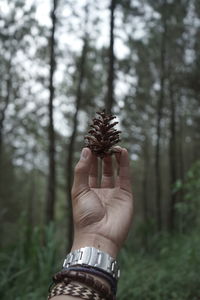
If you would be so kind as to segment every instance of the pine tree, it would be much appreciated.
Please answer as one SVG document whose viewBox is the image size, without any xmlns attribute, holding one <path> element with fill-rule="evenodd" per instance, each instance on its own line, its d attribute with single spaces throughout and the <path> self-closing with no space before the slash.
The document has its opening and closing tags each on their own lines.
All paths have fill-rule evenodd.
<svg viewBox="0 0 200 300">
<path fill-rule="evenodd" d="M 50 63 L 49 84 L 49 102 L 48 106 L 49 114 L 49 126 L 48 130 L 49 140 L 49 163 L 48 184 L 47 188 L 46 209 L 46 224 L 54 220 L 55 213 L 56 187 L 56 168 L 55 155 L 56 157 L 55 140 L 54 122 L 53 113 L 53 104 L 55 93 L 54 81 L 55 67 L 56 67 L 55 60 L 55 46 L 56 48 L 55 32 L 57 23 L 57 19 L 56 12 L 58 4 L 58 0 L 53 0 L 53 5 L 51 15 L 52 26 L 51 30 L 50 45 Z"/>
</svg>

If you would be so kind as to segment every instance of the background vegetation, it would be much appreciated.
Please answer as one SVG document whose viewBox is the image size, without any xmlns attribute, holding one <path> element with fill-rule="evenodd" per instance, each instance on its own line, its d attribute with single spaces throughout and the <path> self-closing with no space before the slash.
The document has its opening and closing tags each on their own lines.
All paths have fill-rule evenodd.
<svg viewBox="0 0 200 300">
<path fill-rule="evenodd" d="M 154 300 L 177 299 L 200 300 L 199 280 L 200 248 L 200 105 L 200 5 L 198 0 L 122 0 L 85 1 L 53 0 L 49 1 L 1 0 L 0 7 L 0 218 L 1 222 L 0 241 L 1 245 L 0 262 L 0 298 L 8 300 L 45 299 L 52 272 L 60 268 L 64 256 L 72 241 L 72 229 L 70 193 L 73 176 L 73 169 L 84 143 L 83 139 L 91 119 L 98 110 L 104 108 L 118 116 L 122 133 L 121 145 L 129 150 L 131 158 L 133 189 L 135 197 L 135 214 L 134 223 L 126 244 L 120 256 L 122 275 L 119 285 L 118 296 L 120 300 L 135 299 Z"/>
</svg>

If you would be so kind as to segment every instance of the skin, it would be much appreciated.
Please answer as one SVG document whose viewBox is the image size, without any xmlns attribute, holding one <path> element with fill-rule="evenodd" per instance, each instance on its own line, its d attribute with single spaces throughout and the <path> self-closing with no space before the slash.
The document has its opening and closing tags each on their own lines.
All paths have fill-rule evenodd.
<svg viewBox="0 0 200 300">
<path fill-rule="evenodd" d="M 74 226 L 74 239 L 72 251 L 86 246 L 92 246 L 108 253 L 113 257 L 116 258 L 128 234 L 132 222 L 133 208 L 133 198 L 131 189 L 130 170 L 128 151 L 124 148 L 118 147 L 119 152 L 115 154 L 117 165 L 113 168 L 112 157 L 108 156 L 103 159 L 103 165 L 102 176 L 100 186 L 98 183 L 98 159 L 91 152 L 89 148 L 83 148 L 80 159 L 75 168 L 74 181 L 72 189 L 72 193 Z M 75 297 L 67 296 L 58 296 L 51 299 L 56 300 L 73 300 Z M 117 167 L 119 173 L 115 179 L 114 175 Z M 82 298 L 75 298 L 78 300 Z"/>
</svg>

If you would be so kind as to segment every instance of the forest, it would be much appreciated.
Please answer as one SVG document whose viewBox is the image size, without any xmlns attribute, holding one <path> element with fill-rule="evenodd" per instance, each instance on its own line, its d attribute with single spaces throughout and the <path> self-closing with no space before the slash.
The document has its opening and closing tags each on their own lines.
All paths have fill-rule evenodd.
<svg viewBox="0 0 200 300">
<path fill-rule="evenodd" d="M 120 146 L 127 148 L 130 156 L 131 174 L 135 211 L 131 231 L 119 258 L 121 270 L 117 297 L 121 300 L 200 300 L 200 279 L 199 275 L 200 255 L 200 154 L 200 0 L 105 0 L 99 1 L 79 0 L 0 0 L 0 220 L 1 224 L 0 239 L 0 299 L 5 300 L 46 299 L 52 274 L 60 268 L 64 257 L 69 250 L 73 239 L 71 196 L 74 167 L 84 146 L 84 137 L 96 112 L 104 109 L 117 116 L 121 133 Z"/>
</svg>

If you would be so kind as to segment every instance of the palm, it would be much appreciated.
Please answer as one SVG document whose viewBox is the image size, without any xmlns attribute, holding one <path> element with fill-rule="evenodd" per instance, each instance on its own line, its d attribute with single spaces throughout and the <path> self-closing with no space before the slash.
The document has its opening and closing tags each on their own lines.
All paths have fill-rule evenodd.
<svg viewBox="0 0 200 300">
<path fill-rule="evenodd" d="M 131 193 L 123 190 L 118 187 L 113 188 L 92 188 L 85 194 L 78 199 L 78 204 L 74 211 L 76 226 L 84 227 L 87 233 L 93 233 L 101 235 L 109 239 L 118 244 L 122 244 L 122 243 L 126 236 L 129 228 L 132 217 L 132 201 L 128 201 L 132 199 Z"/>
<path fill-rule="evenodd" d="M 72 191 L 73 203 L 73 210 L 75 230 L 75 235 L 81 237 L 94 235 L 112 242 L 119 249 L 126 237 L 131 224 L 133 207 L 129 170 L 128 153 L 125 149 L 122 149 L 119 164 L 119 174 L 115 183 L 113 174 L 114 174 L 111 156 L 104 159 L 103 173 L 100 186 L 98 186 L 98 166 L 96 157 L 92 157 L 90 152 L 89 163 L 82 160 L 79 161 L 75 171 L 74 183 Z"/>
</svg>

